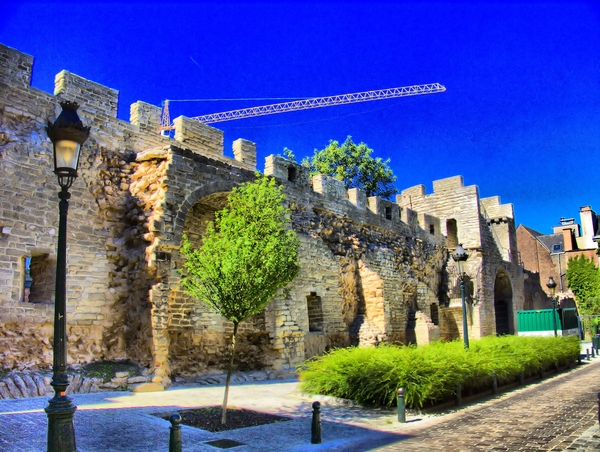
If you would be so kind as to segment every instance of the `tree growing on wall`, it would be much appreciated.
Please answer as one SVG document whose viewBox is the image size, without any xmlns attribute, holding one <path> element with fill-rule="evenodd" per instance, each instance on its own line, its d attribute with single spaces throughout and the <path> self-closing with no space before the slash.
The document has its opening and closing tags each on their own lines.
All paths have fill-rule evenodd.
<svg viewBox="0 0 600 452">
<path fill-rule="evenodd" d="M 569 260 L 566 273 L 568 285 L 575 295 L 578 302 L 580 313 L 584 315 L 590 315 L 600 313 L 600 281 L 600 275 L 592 260 L 581 255 Z"/>
<path fill-rule="evenodd" d="M 214 222 L 208 222 L 200 249 L 194 248 L 185 235 L 181 252 L 184 259 L 183 272 L 183 285 L 187 293 L 195 297 L 234 324 L 222 411 L 222 423 L 226 424 L 227 404 L 230 381 L 234 362 L 236 341 L 239 323 L 261 312 L 280 290 L 293 280 L 299 271 L 298 258 L 298 239 L 290 223 L 290 210 L 284 204 L 285 198 L 281 187 L 276 186 L 274 179 L 257 174 L 257 179 L 233 189 L 228 199 L 228 207 L 216 213 Z"/>
<path fill-rule="evenodd" d="M 396 177 L 389 166 L 390 161 L 372 157 L 373 150 L 366 143 L 355 144 L 349 135 L 341 146 L 338 141 L 331 140 L 325 148 L 319 151 L 315 150 L 312 158 L 306 158 L 301 162 L 310 169 L 311 175 L 320 174 L 331 176 L 344 181 L 346 189 L 357 188 L 364 190 L 367 196 L 379 196 L 386 199 L 399 192 L 394 186 Z"/>
</svg>

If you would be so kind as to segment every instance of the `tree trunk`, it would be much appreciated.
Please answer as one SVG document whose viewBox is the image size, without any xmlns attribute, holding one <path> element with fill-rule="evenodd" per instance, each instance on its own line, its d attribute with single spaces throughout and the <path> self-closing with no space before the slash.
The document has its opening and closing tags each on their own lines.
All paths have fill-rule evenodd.
<svg viewBox="0 0 600 452">
<path fill-rule="evenodd" d="M 231 352 L 230 357 L 227 376 L 224 396 L 222 408 L 222 415 L 221 422 L 224 426 L 226 423 L 226 419 L 229 387 L 233 368 L 236 340 L 238 326 L 238 322 L 233 323 L 234 326 L 232 338 Z"/>
</svg>

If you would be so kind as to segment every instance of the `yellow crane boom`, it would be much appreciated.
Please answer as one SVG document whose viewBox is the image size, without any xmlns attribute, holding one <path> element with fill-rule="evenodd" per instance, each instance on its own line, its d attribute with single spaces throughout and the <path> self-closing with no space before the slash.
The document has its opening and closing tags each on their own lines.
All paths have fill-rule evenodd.
<svg viewBox="0 0 600 452">
<path fill-rule="evenodd" d="M 444 86 L 438 83 L 417 85 L 361 92 L 314 98 L 305 99 L 241 109 L 209 114 L 190 118 L 191 119 L 206 124 L 221 122 L 259 116 L 325 107 L 393 98 L 439 93 L 447 90 Z M 163 108 L 162 123 L 162 130 L 172 130 L 169 114 L 169 100 L 165 100 Z"/>
</svg>

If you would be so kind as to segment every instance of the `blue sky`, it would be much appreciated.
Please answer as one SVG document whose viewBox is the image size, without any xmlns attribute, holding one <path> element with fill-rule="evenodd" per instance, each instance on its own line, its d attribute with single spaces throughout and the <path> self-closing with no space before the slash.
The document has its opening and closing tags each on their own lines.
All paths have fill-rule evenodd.
<svg viewBox="0 0 600 452">
<path fill-rule="evenodd" d="M 331 138 L 342 142 L 348 134 L 372 147 L 378 157 L 390 158 L 399 190 L 423 183 L 431 193 L 432 180 L 462 174 L 467 185 L 478 185 L 482 197 L 499 195 L 503 202 L 514 203 L 517 222 L 548 234 L 561 216 L 578 218 L 579 206 L 590 205 L 600 211 L 596 164 L 600 145 L 600 4 L 593 2 L 514 3 L 344 3 L 226 2 L 218 3 L 16 2 L 5 3 L 0 20 L 0 42 L 35 56 L 33 86 L 52 93 L 54 75 L 63 69 L 120 91 L 119 118 L 129 120 L 129 105 L 139 99 L 159 106 L 164 99 L 187 99 L 321 96 L 435 82 L 446 85 L 445 93 L 274 115 L 213 125 L 225 131 L 226 154 L 230 154 L 231 141 L 241 137 L 257 143 L 260 170 L 267 155 L 291 148 L 299 158 L 325 146 Z M 191 116 L 258 105 L 263 101 L 173 103 L 171 114 Z"/>
</svg>

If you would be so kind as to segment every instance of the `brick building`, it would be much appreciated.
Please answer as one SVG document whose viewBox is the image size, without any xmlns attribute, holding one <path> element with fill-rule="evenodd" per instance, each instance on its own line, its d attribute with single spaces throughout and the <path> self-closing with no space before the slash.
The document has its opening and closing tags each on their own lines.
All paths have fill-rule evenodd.
<svg viewBox="0 0 600 452">
<path fill-rule="evenodd" d="M 556 290 L 560 297 L 566 300 L 571 298 L 566 277 L 566 271 L 569 260 L 577 256 L 583 256 L 593 260 L 598 267 L 599 257 L 598 253 L 599 225 L 599 215 L 594 212 L 590 206 L 582 206 L 580 210 L 580 218 L 581 224 L 576 223 L 574 218 L 561 218 L 559 225 L 553 227 L 553 234 L 544 234 L 520 224 L 517 230 L 517 239 L 521 262 L 525 273 L 525 309 L 540 309 L 549 307 L 550 301 L 547 296 L 548 292 L 546 284 L 551 276 L 557 283 Z"/>
</svg>

